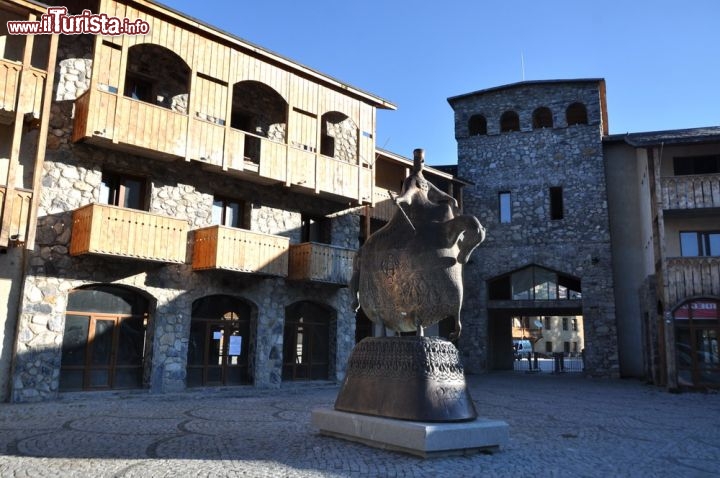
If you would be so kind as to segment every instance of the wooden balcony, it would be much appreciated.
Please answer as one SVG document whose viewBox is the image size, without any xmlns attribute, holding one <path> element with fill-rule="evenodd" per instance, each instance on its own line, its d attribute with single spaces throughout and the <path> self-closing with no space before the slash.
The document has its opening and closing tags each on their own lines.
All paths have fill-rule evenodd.
<svg viewBox="0 0 720 478">
<path fill-rule="evenodd" d="M 288 273 L 288 259 L 289 239 L 284 237 L 222 226 L 212 226 L 194 230 L 194 242 L 192 266 L 194 270 L 219 269 L 247 273 L 286 277 Z"/>
<path fill-rule="evenodd" d="M 72 218 L 73 222 L 70 249 L 70 255 L 96 254 L 125 257 L 149 261 L 172 263 L 185 263 L 188 226 L 187 221 L 142 211 L 97 204 L 89 204 L 73 211 Z"/>
<path fill-rule="evenodd" d="M 29 223 L 31 215 L 32 198 L 33 194 L 31 190 L 23 189 L 8 189 L 4 186 L 0 186 L 0 222 L 1 226 L 0 235 L 0 246 L 4 247 L 8 246 L 9 242 L 22 243 L 27 240 Z M 5 216 L 1 213 L 4 211 L 8 214 Z M 6 210 L 6 201 L 8 202 Z"/>
<path fill-rule="evenodd" d="M 371 210 L 371 218 L 378 219 L 385 221 L 390 221 L 398 209 L 393 199 L 399 193 L 392 192 L 386 189 L 378 187 L 375 187 L 373 196 L 374 200 L 374 205 Z"/>
<path fill-rule="evenodd" d="M 665 273 L 667 280 L 670 305 L 674 305 L 683 300 L 695 296 L 720 296 L 720 257 L 677 257 L 667 259 L 667 269 Z"/>
<path fill-rule="evenodd" d="M 679 210 L 709 208 L 720 208 L 720 174 L 709 174 L 707 175 L 689 175 L 666 177 L 661 178 L 662 200 L 664 210 Z"/>
<path fill-rule="evenodd" d="M 352 276 L 353 266 L 353 260 L 356 252 L 353 250 L 331 245 L 308 242 L 290 246 L 290 268 L 288 278 L 292 280 L 327 283 L 342 286 L 347 286 Z"/>
<path fill-rule="evenodd" d="M 352 164 L 250 133 L 170 110 L 166 108 L 102 90 L 97 89 L 86 92 L 75 101 L 75 119 L 72 139 L 126 151 L 148 157 L 164 159 L 183 159 L 197 161 L 240 176 L 246 180 L 263 184 L 282 184 L 295 187 L 309 194 L 320 194 L 337 197 L 344 201 L 351 199 L 361 203 L 369 203 L 373 176 L 373 169 Z"/>
</svg>

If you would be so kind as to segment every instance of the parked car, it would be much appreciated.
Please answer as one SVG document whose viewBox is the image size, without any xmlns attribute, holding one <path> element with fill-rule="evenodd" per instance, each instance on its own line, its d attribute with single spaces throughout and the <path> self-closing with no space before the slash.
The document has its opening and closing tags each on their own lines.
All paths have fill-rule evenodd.
<svg viewBox="0 0 720 478">
<path fill-rule="evenodd" d="M 515 359 L 519 360 L 530 357 L 533 351 L 532 343 L 528 340 L 524 339 L 520 339 L 516 340 L 513 340 L 513 346 Z"/>
</svg>

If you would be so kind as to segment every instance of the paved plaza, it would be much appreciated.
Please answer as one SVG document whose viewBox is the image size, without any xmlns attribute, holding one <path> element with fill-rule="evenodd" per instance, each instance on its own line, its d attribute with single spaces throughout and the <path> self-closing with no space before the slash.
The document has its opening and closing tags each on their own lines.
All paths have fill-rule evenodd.
<svg viewBox="0 0 720 478">
<path fill-rule="evenodd" d="M 628 476 L 707 477 L 720 475 L 720 393 L 671 394 L 636 381 L 588 379 L 576 374 L 559 375 L 498 373 L 468 378 L 480 415 L 506 421 L 510 426 L 510 443 L 494 454 L 422 459 L 321 436 L 310 425 L 311 408 L 332 406 L 339 388 L 330 384 L 292 384 L 279 390 L 265 391 L 248 388 L 196 390 L 172 395 L 150 395 L 144 392 L 69 394 L 50 404 L 0 404 L 0 477 L 196 477 L 344 477 L 348 476 L 447 477 L 497 476 L 518 477 L 603 477 Z"/>
</svg>

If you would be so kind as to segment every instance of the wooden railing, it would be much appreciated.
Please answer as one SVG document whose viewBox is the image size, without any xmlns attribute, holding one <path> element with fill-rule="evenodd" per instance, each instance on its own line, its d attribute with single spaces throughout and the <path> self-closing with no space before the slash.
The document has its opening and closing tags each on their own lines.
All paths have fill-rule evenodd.
<svg viewBox="0 0 720 478">
<path fill-rule="evenodd" d="M 686 209 L 709 208 L 720 208 L 720 174 L 710 174 L 706 175 L 689 175 L 665 177 L 661 178 L 662 197 L 663 209 Z"/>
<path fill-rule="evenodd" d="M 294 280 L 328 283 L 347 287 L 352 276 L 353 260 L 356 252 L 353 250 L 331 245 L 308 242 L 290 246 L 290 268 L 288 278 Z"/>
<path fill-rule="evenodd" d="M 73 223 L 70 250 L 70 255 L 98 254 L 127 257 L 151 261 L 174 263 L 184 263 L 186 259 L 188 225 L 186 221 L 152 213 L 106 205 L 90 204 L 74 210 L 72 216 Z"/>
<path fill-rule="evenodd" d="M 6 187 L 0 186 L 0 223 L 2 226 L 0 233 L 0 246 L 7 246 L 9 241 L 17 242 L 21 243 L 26 241 L 27 237 L 32 201 L 33 191 L 25 189 L 11 189 L 9 192 Z M 7 216 L 1 215 L 4 210 L 6 211 Z M 10 201 L 6 210 L 6 201 Z"/>
<path fill-rule="evenodd" d="M 20 74 L 22 67 L 20 64 L 6 60 L 0 58 L 0 110 L 10 112 L 15 111 L 17 95 L 19 88 Z"/>
<path fill-rule="evenodd" d="M 47 75 L 45 71 L 34 68 L 27 68 L 21 80 L 22 65 L 16 62 L 0 59 L 0 110 L 7 112 L 13 112 L 17 109 L 24 113 L 30 113 L 37 119 L 40 115 L 45 82 Z M 22 80 L 22 86 L 19 84 Z"/>
<path fill-rule="evenodd" d="M 720 296 L 720 257 L 677 257 L 667 259 L 667 274 L 668 291 L 670 304 L 676 304 L 684 299 L 695 296 Z"/>
<path fill-rule="evenodd" d="M 270 275 L 284 277 L 288 276 L 288 260 L 289 238 L 223 226 L 211 226 L 194 231 L 194 241 L 192 265 L 194 270 L 219 269 L 241 272 Z"/>
<path fill-rule="evenodd" d="M 206 120 L 172 111 L 166 108 L 102 90 L 90 90 L 76 99 L 73 141 L 88 140 L 92 142 L 107 141 L 104 145 L 117 144 L 142 149 L 145 156 L 171 156 L 201 161 L 229 171 L 244 172 L 247 179 L 265 183 L 269 181 L 308 188 L 308 193 L 327 193 L 368 203 L 373 170 L 291 146 L 287 144 Z"/>
</svg>

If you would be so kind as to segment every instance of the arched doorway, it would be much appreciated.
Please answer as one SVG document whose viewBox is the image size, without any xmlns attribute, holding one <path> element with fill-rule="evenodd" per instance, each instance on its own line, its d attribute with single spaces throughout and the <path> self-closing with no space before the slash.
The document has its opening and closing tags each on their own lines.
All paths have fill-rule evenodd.
<svg viewBox="0 0 720 478">
<path fill-rule="evenodd" d="M 254 339 L 251 325 L 254 308 L 248 301 L 225 295 L 214 295 L 201 298 L 193 302 L 187 361 L 187 387 L 252 384 L 252 377 L 250 359 Z"/>
<path fill-rule="evenodd" d="M 716 387 L 720 386 L 720 352 L 719 348 L 720 332 L 720 300 L 708 298 L 698 298 L 685 302 L 674 310 L 678 381 L 681 385 L 692 386 L 707 386 Z"/>
<path fill-rule="evenodd" d="M 331 356 L 333 347 L 330 341 L 331 335 L 331 325 L 335 318 L 335 312 L 331 308 L 307 301 L 301 301 L 286 307 L 284 332 L 283 359 L 283 380 L 327 380 L 330 375 Z"/>
<path fill-rule="evenodd" d="M 62 347 L 60 382 L 59 391 L 142 388 L 144 361 L 147 349 L 146 334 L 149 317 L 149 303 L 147 299 L 134 291 L 120 287 L 99 285 L 75 290 L 69 293 Z"/>
</svg>

